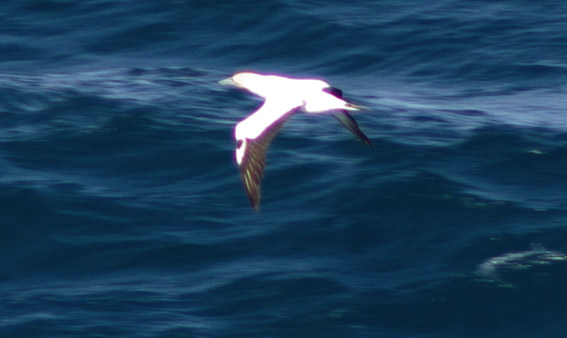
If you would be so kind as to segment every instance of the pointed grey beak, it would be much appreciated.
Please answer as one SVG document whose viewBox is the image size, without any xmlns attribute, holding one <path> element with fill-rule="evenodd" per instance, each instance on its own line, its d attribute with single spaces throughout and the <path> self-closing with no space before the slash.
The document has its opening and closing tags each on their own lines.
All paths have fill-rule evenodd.
<svg viewBox="0 0 567 338">
<path fill-rule="evenodd" d="M 235 86 L 235 84 L 233 80 L 231 79 L 233 78 L 225 78 L 227 79 L 220 80 L 218 83 L 222 85 L 226 85 Z"/>
</svg>

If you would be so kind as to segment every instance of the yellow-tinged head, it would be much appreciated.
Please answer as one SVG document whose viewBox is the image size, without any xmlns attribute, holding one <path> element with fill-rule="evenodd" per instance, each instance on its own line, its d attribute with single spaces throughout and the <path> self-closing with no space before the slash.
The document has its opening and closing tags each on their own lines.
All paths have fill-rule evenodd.
<svg viewBox="0 0 567 338">
<path fill-rule="evenodd" d="M 296 80 L 291 79 L 276 75 L 266 75 L 249 72 L 240 72 L 227 79 L 219 81 L 220 84 L 236 86 L 238 88 L 244 89 L 264 98 L 272 94 L 293 92 L 296 88 Z"/>
<path fill-rule="evenodd" d="M 229 78 L 219 81 L 220 84 L 227 85 L 231 85 L 242 88 L 247 89 L 255 86 L 264 76 L 263 75 L 247 72 L 242 72 L 236 74 Z"/>
</svg>

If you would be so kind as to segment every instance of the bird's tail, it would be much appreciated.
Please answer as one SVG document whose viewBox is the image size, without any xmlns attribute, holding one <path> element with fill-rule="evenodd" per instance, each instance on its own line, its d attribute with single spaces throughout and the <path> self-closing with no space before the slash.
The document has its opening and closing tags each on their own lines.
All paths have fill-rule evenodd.
<svg viewBox="0 0 567 338">
<path fill-rule="evenodd" d="M 364 111 L 368 111 L 371 110 L 370 108 L 365 106 L 352 104 L 347 102 L 345 105 L 345 109 L 347 110 L 356 111 L 360 110 Z"/>
</svg>

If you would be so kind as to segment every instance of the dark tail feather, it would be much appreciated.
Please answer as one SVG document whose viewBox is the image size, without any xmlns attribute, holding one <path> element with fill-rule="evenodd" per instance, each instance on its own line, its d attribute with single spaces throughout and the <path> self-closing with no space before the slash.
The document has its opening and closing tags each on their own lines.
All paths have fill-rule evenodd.
<svg viewBox="0 0 567 338">
<path fill-rule="evenodd" d="M 373 147 L 372 143 L 369 139 L 360 129 L 358 125 L 352 116 L 345 110 L 343 110 L 333 113 L 333 116 L 338 119 L 340 123 L 344 126 L 362 141 L 368 145 L 368 146 Z"/>
</svg>

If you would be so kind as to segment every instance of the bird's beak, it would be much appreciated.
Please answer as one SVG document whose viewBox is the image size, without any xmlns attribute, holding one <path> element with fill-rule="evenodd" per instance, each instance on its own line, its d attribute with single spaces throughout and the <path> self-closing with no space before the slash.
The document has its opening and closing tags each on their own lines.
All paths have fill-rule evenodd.
<svg viewBox="0 0 567 338">
<path fill-rule="evenodd" d="M 219 81 L 218 83 L 222 85 L 236 86 L 234 85 L 236 85 L 232 78 L 232 77 L 228 78 L 227 78 Z"/>
</svg>

